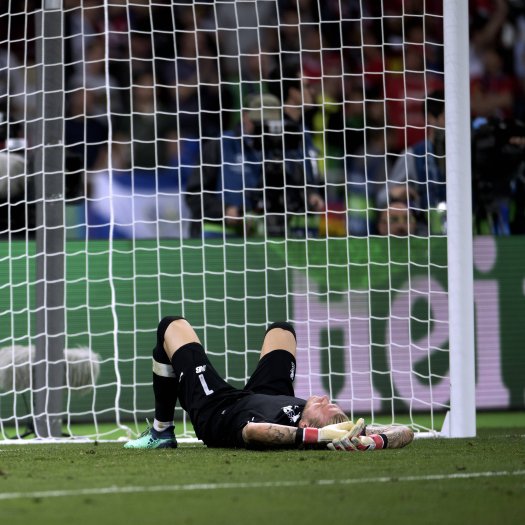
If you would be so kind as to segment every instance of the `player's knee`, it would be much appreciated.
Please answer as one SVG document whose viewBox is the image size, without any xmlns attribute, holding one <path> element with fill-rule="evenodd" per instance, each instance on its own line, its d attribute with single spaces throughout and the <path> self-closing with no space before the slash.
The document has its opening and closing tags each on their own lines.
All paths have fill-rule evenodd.
<svg viewBox="0 0 525 525">
<path fill-rule="evenodd" d="M 185 318 L 181 316 L 165 316 L 159 323 L 157 330 L 157 346 L 162 349 L 164 342 L 165 333 L 168 327 L 172 322 L 180 320 L 185 320 Z"/>
<path fill-rule="evenodd" d="M 270 324 L 266 331 L 265 335 L 268 335 L 269 332 L 274 329 L 280 329 L 285 330 L 289 332 L 293 335 L 295 340 L 297 340 L 296 333 L 293 327 L 290 323 L 286 322 L 275 322 L 271 324 Z"/>
<path fill-rule="evenodd" d="M 277 322 L 271 324 L 266 331 L 261 351 L 261 358 L 275 350 L 285 350 L 295 356 L 296 352 L 297 341 L 295 331 L 292 325 L 286 322 Z"/>
</svg>

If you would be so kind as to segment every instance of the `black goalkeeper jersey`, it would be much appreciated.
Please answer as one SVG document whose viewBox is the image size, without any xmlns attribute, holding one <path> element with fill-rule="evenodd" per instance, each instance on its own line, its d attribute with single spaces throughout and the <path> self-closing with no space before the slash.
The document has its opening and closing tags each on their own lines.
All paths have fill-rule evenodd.
<svg viewBox="0 0 525 525">
<path fill-rule="evenodd" d="M 250 393 L 244 395 L 216 415 L 216 422 L 207 425 L 210 431 L 205 441 L 208 446 L 225 447 L 239 447 L 244 448 L 245 444 L 242 438 L 242 431 L 247 422 L 262 422 L 297 427 L 299 421 L 306 402 L 306 400 L 291 396 Z"/>
<path fill-rule="evenodd" d="M 182 408 L 188 412 L 198 438 L 210 447 L 246 447 L 242 437 L 242 430 L 248 422 L 264 422 L 297 427 L 307 401 L 294 396 L 293 382 L 296 366 L 295 357 L 287 350 L 273 350 L 260 359 L 254 372 L 243 389 L 234 388 L 219 375 L 210 362 L 202 346 L 197 343 L 189 343 L 178 350 L 172 360 L 175 376 L 179 378 L 178 385 L 178 397 Z"/>
</svg>

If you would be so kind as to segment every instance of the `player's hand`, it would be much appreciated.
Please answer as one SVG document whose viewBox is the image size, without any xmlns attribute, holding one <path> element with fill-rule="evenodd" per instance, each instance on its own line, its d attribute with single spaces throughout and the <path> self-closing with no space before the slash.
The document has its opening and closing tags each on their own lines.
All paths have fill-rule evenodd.
<svg viewBox="0 0 525 525">
<path fill-rule="evenodd" d="M 359 439 L 361 436 L 360 435 L 364 430 L 366 426 L 364 419 L 360 418 L 353 426 L 351 429 L 342 436 L 334 439 L 327 446 L 330 450 L 349 451 L 354 451 L 359 450 L 354 442 L 355 439 Z"/>
<path fill-rule="evenodd" d="M 353 429 L 355 425 L 352 421 L 345 421 L 345 422 L 334 424 L 328 425 L 323 427 L 318 430 L 318 442 L 330 442 L 335 439 L 341 438 L 347 434 Z"/>
</svg>

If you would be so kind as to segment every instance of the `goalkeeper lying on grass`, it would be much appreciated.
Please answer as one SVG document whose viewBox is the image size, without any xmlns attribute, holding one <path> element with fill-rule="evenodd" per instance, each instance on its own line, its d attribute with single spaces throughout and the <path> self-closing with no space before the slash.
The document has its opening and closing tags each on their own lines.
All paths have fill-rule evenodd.
<svg viewBox="0 0 525 525">
<path fill-rule="evenodd" d="M 354 425 L 337 405 L 329 402 L 327 396 L 312 396 L 305 400 L 294 396 L 293 382 L 296 366 L 296 338 L 294 328 L 289 323 L 274 323 L 266 331 L 258 364 L 255 371 L 243 389 L 234 388 L 221 378 L 211 364 L 197 335 L 189 323 L 181 317 L 165 317 L 159 324 L 157 332 L 157 344 L 153 352 L 153 387 L 155 399 L 155 417 L 153 428 L 149 428 L 138 438 L 127 443 L 124 447 L 136 449 L 175 448 L 177 444 L 174 432 L 174 411 L 177 399 L 189 415 L 197 436 L 209 447 L 240 447 L 251 448 L 300 447 L 309 446 L 351 451 L 403 447 L 413 440 L 413 430 L 404 426 L 366 426 L 361 418 Z"/>
</svg>

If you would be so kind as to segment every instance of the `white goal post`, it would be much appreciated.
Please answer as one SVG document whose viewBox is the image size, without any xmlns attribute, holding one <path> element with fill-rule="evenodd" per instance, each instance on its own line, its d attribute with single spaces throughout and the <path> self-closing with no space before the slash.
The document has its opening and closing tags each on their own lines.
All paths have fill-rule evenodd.
<svg viewBox="0 0 525 525">
<path fill-rule="evenodd" d="M 447 134 L 446 146 L 447 154 L 447 217 L 448 227 L 449 307 L 450 356 L 451 407 L 450 418 L 443 432 L 452 437 L 467 437 L 476 435 L 475 366 L 472 230 L 472 216 L 470 204 L 472 200 L 470 126 L 469 59 L 468 3 L 445 0 L 444 5 L 445 22 L 444 26 L 445 46 L 446 112 Z"/>
<path fill-rule="evenodd" d="M 127 439 L 136 434 L 153 415 L 151 356 L 158 320 L 167 315 L 184 315 L 196 329 L 214 365 L 233 386 L 242 387 L 255 366 L 265 328 L 273 321 L 287 320 L 295 325 L 298 343 L 296 395 L 327 394 L 353 418 L 412 425 L 418 436 L 468 437 L 476 435 L 474 320 L 470 153 L 468 2 L 449 0 L 354 2 L 255 0 L 190 1 L 182 0 L 7 0 L 0 10 L 0 443 Z M 176 407 L 177 436 L 195 439 L 189 419 Z"/>
</svg>

